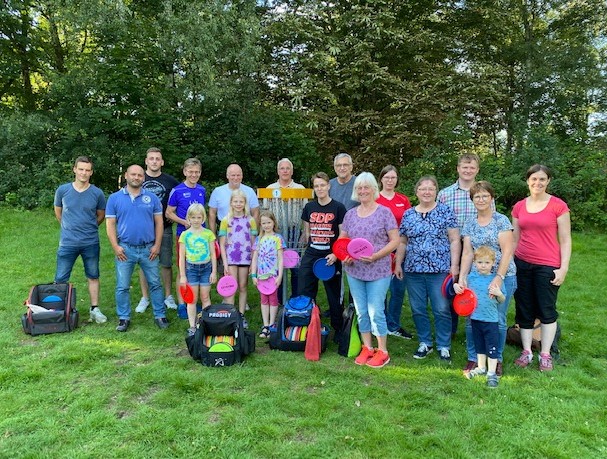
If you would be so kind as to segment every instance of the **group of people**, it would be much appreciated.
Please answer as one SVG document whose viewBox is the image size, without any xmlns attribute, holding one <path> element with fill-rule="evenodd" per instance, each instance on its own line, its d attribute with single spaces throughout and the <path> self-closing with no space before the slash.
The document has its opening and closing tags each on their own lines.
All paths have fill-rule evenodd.
<svg viewBox="0 0 607 459">
<path fill-rule="evenodd" d="M 315 198 L 304 205 L 301 217 L 303 251 L 299 267 L 292 272 L 292 293 L 317 298 L 318 282 L 313 263 L 322 258 L 335 267 L 335 275 L 324 282 L 332 329 L 340 336 L 346 277 L 351 301 L 356 309 L 363 347 L 354 363 L 379 368 L 390 362 L 387 334 L 410 339 L 413 335 L 401 326 L 401 309 L 407 291 L 419 345 L 413 357 L 422 360 L 436 348 L 441 360 L 451 362 L 451 339 L 457 328 L 457 316 L 442 288 L 447 276 L 452 275 L 456 293 L 472 288 L 478 299 L 477 310 L 466 321 L 467 363 L 463 373 L 469 378 L 486 374 L 489 386 L 494 387 L 502 373 L 508 304 L 514 295 L 516 302 L 516 321 L 520 324 L 523 351 L 514 364 L 524 368 L 532 362 L 531 340 L 535 318 L 541 320 L 542 340 L 538 367 L 544 372 L 552 369 L 550 350 L 556 331 L 558 290 L 567 273 L 571 251 L 570 219 L 568 205 L 546 191 L 552 175 L 547 167 L 535 164 L 526 172 L 530 195 L 513 206 L 512 221 L 495 210 L 495 191 L 489 182 L 476 180 L 480 164 L 478 155 L 466 154 L 459 157 L 456 183 L 440 191 L 435 176 L 422 176 L 413 188 L 418 202 L 413 208 L 406 195 L 397 192 L 398 170 L 390 164 L 381 171 L 378 181 L 369 171 L 354 175 L 352 157 L 344 152 L 334 157 L 335 178 L 319 171 L 310 179 Z M 256 283 L 271 277 L 278 287 L 283 281 L 283 252 L 287 247 L 273 212 L 261 208 L 255 191 L 242 183 L 243 171 L 236 163 L 227 167 L 227 182 L 211 192 L 207 221 L 205 188 L 199 183 L 203 165 L 194 157 L 184 162 L 182 183 L 161 171 L 164 164 L 159 148 L 148 149 L 144 169 L 136 164 L 128 167 L 124 176 L 127 185 L 105 199 L 103 192 L 90 183 L 94 165 L 87 157 L 77 157 L 74 168 L 75 180 L 56 189 L 55 213 L 62 226 L 55 282 L 67 282 L 76 258 L 82 255 L 91 301 L 90 319 L 100 324 L 108 320 L 99 308 L 99 225 L 106 219 L 107 235 L 115 255 L 117 331 L 126 331 L 130 325 L 130 280 L 136 264 L 140 265 L 142 297 L 135 311 L 143 314 L 151 302 L 157 327 L 167 329 L 166 308 L 187 310 L 189 333 L 194 333 L 197 299 L 205 307 L 210 304 L 210 288 L 222 275 L 232 274 L 238 285 L 238 307 L 246 324 L 248 280 Z M 370 255 L 339 260 L 333 252 L 333 244 L 340 238 L 363 238 L 374 247 Z M 259 337 L 268 337 L 281 299 L 276 292 L 260 296 L 263 325 Z M 173 223 L 177 223 L 178 286 L 191 285 L 195 298 L 185 305 L 179 289 L 172 294 Z M 284 157 L 277 164 L 278 180 L 269 188 L 305 188 L 293 181 L 293 163 Z M 428 304 L 432 312 L 435 332 L 433 339 Z M 235 296 L 224 298 L 225 303 L 235 304 Z"/>
</svg>

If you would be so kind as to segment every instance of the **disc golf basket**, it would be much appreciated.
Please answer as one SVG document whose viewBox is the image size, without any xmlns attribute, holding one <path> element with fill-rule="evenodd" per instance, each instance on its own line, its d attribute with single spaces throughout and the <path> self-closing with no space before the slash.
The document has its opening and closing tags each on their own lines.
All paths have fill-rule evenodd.
<svg viewBox="0 0 607 459">
<path fill-rule="evenodd" d="M 271 211 L 276 218 L 279 228 L 279 233 L 283 236 L 287 249 L 296 251 L 301 258 L 306 245 L 301 241 L 302 237 L 302 226 L 301 215 L 304 207 L 308 200 L 313 198 L 313 189 L 277 188 L 261 188 L 257 190 L 257 195 L 259 199 L 263 199 L 262 207 Z M 283 299 L 288 298 L 288 286 L 290 282 L 282 282 L 283 295 Z M 286 268 L 282 279 L 289 279 Z M 292 292 L 294 295 L 298 292 Z"/>
</svg>

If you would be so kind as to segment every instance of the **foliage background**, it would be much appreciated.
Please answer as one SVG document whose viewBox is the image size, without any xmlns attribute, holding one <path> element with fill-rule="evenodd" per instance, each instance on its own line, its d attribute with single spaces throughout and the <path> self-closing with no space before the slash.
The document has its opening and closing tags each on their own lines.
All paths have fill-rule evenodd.
<svg viewBox="0 0 607 459">
<path fill-rule="evenodd" d="M 505 210 L 525 195 L 524 172 L 534 162 L 544 162 L 556 172 L 552 190 L 570 203 L 575 228 L 607 227 L 606 54 L 607 6 L 603 0 L 550 1 L 534 0 L 393 2 L 384 0 L 322 2 L 318 0 L 259 1 L 253 0 L 101 0 L 94 2 L 68 2 L 64 0 L 4 0 L 0 2 L 0 201 L 24 208 L 50 205 L 54 188 L 69 178 L 73 159 L 80 154 L 92 155 L 96 165 L 95 183 L 109 193 L 118 186 L 118 178 L 125 165 L 142 161 L 145 150 L 152 145 L 162 148 L 169 172 L 180 178 L 180 166 L 187 157 L 196 155 L 204 162 L 203 181 L 207 186 L 222 181 L 226 165 L 236 161 L 243 166 L 246 182 L 261 187 L 275 179 L 275 161 L 288 155 L 296 165 L 295 179 L 304 182 L 317 170 L 330 171 L 332 158 L 339 150 L 353 154 L 357 171 L 368 170 L 376 173 L 388 162 L 401 168 L 401 189 L 409 195 L 412 184 L 422 173 L 436 173 L 442 186 L 454 182 L 457 156 L 464 152 L 477 152 L 483 159 L 481 177 L 493 181 Z"/>
</svg>

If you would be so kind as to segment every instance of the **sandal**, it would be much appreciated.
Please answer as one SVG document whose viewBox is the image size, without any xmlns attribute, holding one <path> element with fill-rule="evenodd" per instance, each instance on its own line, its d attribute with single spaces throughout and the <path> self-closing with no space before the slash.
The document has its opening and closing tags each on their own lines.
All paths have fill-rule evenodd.
<svg viewBox="0 0 607 459">
<path fill-rule="evenodd" d="M 268 326 L 263 326 L 259 335 L 260 338 L 269 338 L 270 334 L 270 330 Z"/>
</svg>

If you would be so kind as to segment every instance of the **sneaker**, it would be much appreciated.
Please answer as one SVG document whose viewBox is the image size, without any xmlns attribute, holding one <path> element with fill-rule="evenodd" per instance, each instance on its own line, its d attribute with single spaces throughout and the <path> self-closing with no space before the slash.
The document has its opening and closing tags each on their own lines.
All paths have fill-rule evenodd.
<svg viewBox="0 0 607 459">
<path fill-rule="evenodd" d="M 117 328 L 116 326 L 116 331 L 121 332 L 126 332 L 130 324 L 130 320 L 126 319 L 120 319 Z"/>
<path fill-rule="evenodd" d="M 196 331 L 196 327 L 189 327 L 187 331 L 187 336 L 192 336 L 194 335 Z"/>
<path fill-rule="evenodd" d="M 244 315 L 245 314 L 241 314 L 242 321 L 243 327 L 244 329 L 248 329 L 249 324 Z"/>
<path fill-rule="evenodd" d="M 540 353 L 539 358 L 539 370 L 542 372 L 548 371 L 552 371 L 553 369 L 552 356 L 549 354 Z"/>
<path fill-rule="evenodd" d="M 366 365 L 373 368 L 380 368 L 384 366 L 390 362 L 389 354 L 383 351 L 378 349 L 373 356 L 373 357 L 366 362 Z"/>
<path fill-rule="evenodd" d="M 166 329 L 169 327 L 169 323 L 165 316 L 161 318 L 155 318 L 154 321 L 157 326 L 161 329 Z"/>
<path fill-rule="evenodd" d="M 497 375 L 498 374 L 492 374 L 487 376 L 487 386 L 490 388 L 497 388 L 499 383 L 499 379 Z"/>
<path fill-rule="evenodd" d="M 250 307 L 248 303 L 245 305 L 245 311 L 250 311 Z"/>
<path fill-rule="evenodd" d="M 519 367 L 522 368 L 526 368 L 533 359 L 533 353 L 529 350 L 522 350 L 520 357 L 515 360 L 514 364 Z"/>
<path fill-rule="evenodd" d="M 440 349 L 440 354 L 439 356 L 440 360 L 449 363 L 451 363 L 451 359 L 450 350 L 445 348 L 441 348 L 443 349 Z"/>
<path fill-rule="evenodd" d="M 363 345 L 361 351 L 354 361 L 356 365 L 366 365 L 373 357 L 376 351 L 372 348 L 368 348 L 367 346 Z"/>
<path fill-rule="evenodd" d="M 400 337 L 406 339 L 412 339 L 413 335 L 402 327 L 395 331 L 388 331 L 388 334 L 394 336 Z"/>
<path fill-rule="evenodd" d="M 427 357 L 427 355 L 433 352 L 433 348 L 428 346 L 424 343 L 420 343 L 418 350 L 414 353 L 413 357 L 416 359 L 423 359 Z"/>
<path fill-rule="evenodd" d="M 90 317 L 89 321 L 92 322 L 97 322 L 95 323 L 101 324 L 107 322 L 107 317 L 102 313 L 98 307 L 96 307 L 90 311 Z"/>
<path fill-rule="evenodd" d="M 496 368 L 496 374 L 499 378 L 500 377 L 503 375 L 503 363 L 498 361 Z"/>
<path fill-rule="evenodd" d="M 487 374 L 487 369 L 483 368 L 476 367 L 476 368 L 470 371 L 465 375 L 467 379 L 472 379 L 479 376 L 483 376 Z"/>
<path fill-rule="evenodd" d="M 177 304 L 176 304 L 173 296 L 171 295 L 170 295 L 165 298 L 164 303 L 167 308 L 170 309 L 176 310 L 177 308 Z"/>
<path fill-rule="evenodd" d="M 137 307 L 135 309 L 136 312 L 139 313 L 144 313 L 150 304 L 149 299 L 142 297 L 139 302 Z"/>
<path fill-rule="evenodd" d="M 464 376 L 467 376 L 468 373 L 476 368 L 477 368 L 477 362 L 475 361 L 468 360 L 466 365 L 463 371 Z"/>
</svg>

